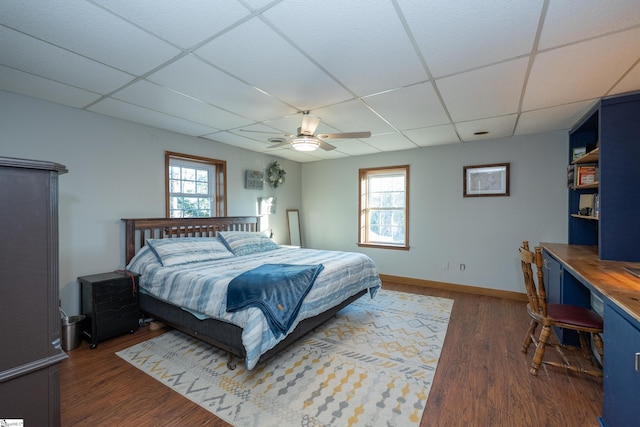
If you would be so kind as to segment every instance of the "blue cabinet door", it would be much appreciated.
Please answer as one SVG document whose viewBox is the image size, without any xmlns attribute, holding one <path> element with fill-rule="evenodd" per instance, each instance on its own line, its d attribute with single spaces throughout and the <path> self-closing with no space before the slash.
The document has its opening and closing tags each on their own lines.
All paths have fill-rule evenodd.
<svg viewBox="0 0 640 427">
<path fill-rule="evenodd" d="M 562 283 L 561 279 L 562 269 L 561 263 L 550 255 L 544 250 L 542 251 L 543 261 L 546 292 L 547 292 L 547 302 L 551 304 L 560 304 L 562 301 Z"/>
<path fill-rule="evenodd" d="M 637 366 L 640 349 L 640 325 L 620 313 L 608 303 L 605 306 L 605 321 L 604 344 L 605 351 L 604 374 L 604 396 L 603 415 L 605 426 L 628 426 L 637 425 L 640 418 L 640 409 L 638 405 L 640 401 L 640 367 Z"/>
</svg>

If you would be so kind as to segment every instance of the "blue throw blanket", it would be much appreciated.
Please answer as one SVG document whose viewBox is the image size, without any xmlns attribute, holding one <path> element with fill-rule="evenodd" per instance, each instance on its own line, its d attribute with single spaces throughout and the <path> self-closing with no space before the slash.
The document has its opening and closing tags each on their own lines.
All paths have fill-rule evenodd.
<svg viewBox="0 0 640 427">
<path fill-rule="evenodd" d="M 265 264 L 254 269 L 243 273 L 230 281 L 227 292 L 227 312 L 233 312 L 248 307 L 254 306 L 262 310 L 273 333 L 277 337 L 287 333 L 295 320 L 304 299 L 310 290 L 317 277 L 324 268 L 323 264 L 313 265 Z"/>
</svg>

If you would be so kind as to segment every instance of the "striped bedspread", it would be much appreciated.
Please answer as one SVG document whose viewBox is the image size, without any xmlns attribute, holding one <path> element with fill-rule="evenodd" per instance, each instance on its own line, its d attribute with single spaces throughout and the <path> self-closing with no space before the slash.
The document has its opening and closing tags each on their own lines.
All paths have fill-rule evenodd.
<svg viewBox="0 0 640 427">
<path fill-rule="evenodd" d="M 154 253 L 144 246 L 127 266 L 128 270 L 141 274 L 140 281 L 141 291 L 188 310 L 200 318 L 211 317 L 225 320 L 243 328 L 242 340 L 247 354 L 246 363 L 248 369 L 253 369 L 261 355 L 273 347 L 287 335 L 276 338 L 269 327 L 262 311 L 254 307 L 232 313 L 227 313 L 226 302 L 227 286 L 234 277 L 264 264 L 324 264 L 324 269 L 318 276 L 313 287 L 304 300 L 297 318 L 292 325 L 291 330 L 302 320 L 319 314 L 335 306 L 363 289 L 368 289 L 372 299 L 381 284 L 374 262 L 367 256 L 357 253 L 308 249 L 281 248 L 269 251 L 209 261 L 164 267 L 158 260 Z"/>
</svg>

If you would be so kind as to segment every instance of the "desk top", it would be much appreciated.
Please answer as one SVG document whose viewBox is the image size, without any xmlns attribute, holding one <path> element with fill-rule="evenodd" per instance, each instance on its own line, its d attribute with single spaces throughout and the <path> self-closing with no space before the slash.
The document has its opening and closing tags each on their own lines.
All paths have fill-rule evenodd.
<svg viewBox="0 0 640 427">
<path fill-rule="evenodd" d="M 640 262 L 606 261 L 599 259 L 597 246 L 588 246 L 551 243 L 540 243 L 540 246 L 546 250 L 565 265 L 572 273 L 579 280 L 588 287 L 594 288 L 606 298 L 610 300 L 626 312 L 637 321 L 640 322 L 640 279 L 625 271 L 623 267 L 640 267 Z"/>
</svg>

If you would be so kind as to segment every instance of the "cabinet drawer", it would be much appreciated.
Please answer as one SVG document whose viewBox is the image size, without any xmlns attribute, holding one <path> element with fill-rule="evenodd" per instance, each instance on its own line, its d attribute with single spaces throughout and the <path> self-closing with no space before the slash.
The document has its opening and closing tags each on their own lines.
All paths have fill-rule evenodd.
<svg viewBox="0 0 640 427">
<path fill-rule="evenodd" d="M 132 296 L 135 294 L 135 289 L 132 284 L 131 280 L 127 278 L 122 280 L 106 283 L 92 284 L 92 291 L 94 298 L 98 299 L 105 298 L 109 298 L 120 294 Z"/>
<path fill-rule="evenodd" d="M 127 316 L 134 316 L 137 320 L 138 316 L 138 308 L 137 304 L 128 304 L 130 305 L 118 306 L 113 306 L 112 308 L 94 312 L 93 315 L 97 322 L 104 321 L 108 321 L 112 319 L 116 319 L 120 317 Z"/>
<path fill-rule="evenodd" d="M 96 295 L 94 292 L 93 299 L 93 303 L 98 307 L 103 305 L 118 304 L 130 304 L 134 303 L 137 299 L 134 294 L 132 294 L 130 289 L 122 290 L 121 289 L 109 294 Z"/>
</svg>

